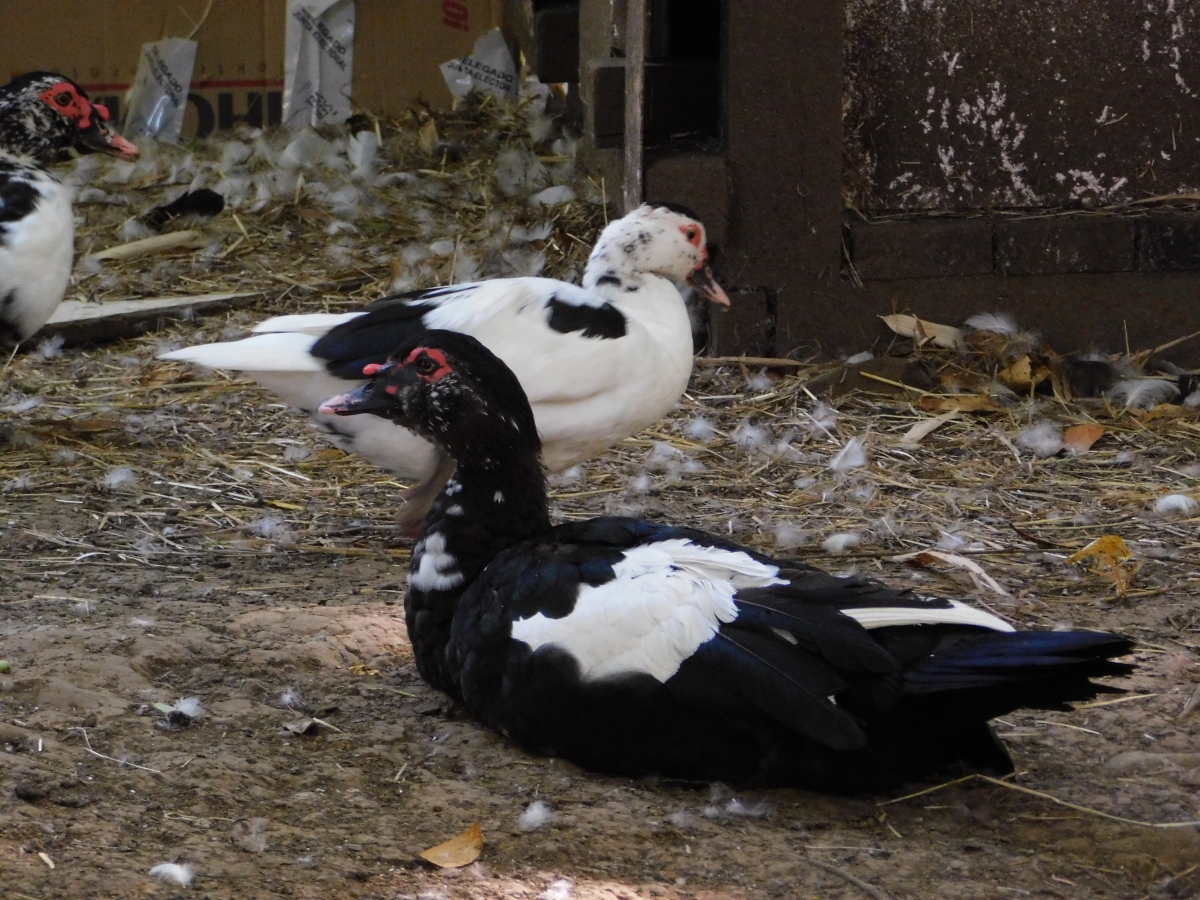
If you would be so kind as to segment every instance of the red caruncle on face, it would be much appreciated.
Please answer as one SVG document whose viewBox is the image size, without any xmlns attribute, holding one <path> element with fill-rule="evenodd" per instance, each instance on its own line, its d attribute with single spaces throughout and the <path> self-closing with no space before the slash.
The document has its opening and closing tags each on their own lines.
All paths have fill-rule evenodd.
<svg viewBox="0 0 1200 900">
<path fill-rule="evenodd" d="M 453 371 L 442 351 L 435 348 L 418 347 L 413 350 L 406 359 L 404 364 L 406 368 L 412 368 L 421 379 L 430 383 L 435 382 Z"/>
<path fill-rule="evenodd" d="M 94 111 L 102 121 L 108 121 L 109 115 L 107 107 L 94 105 L 86 98 L 81 95 L 73 84 L 64 81 L 53 85 L 39 96 L 42 100 L 58 112 L 75 122 L 83 130 L 91 127 L 91 115 Z"/>
</svg>

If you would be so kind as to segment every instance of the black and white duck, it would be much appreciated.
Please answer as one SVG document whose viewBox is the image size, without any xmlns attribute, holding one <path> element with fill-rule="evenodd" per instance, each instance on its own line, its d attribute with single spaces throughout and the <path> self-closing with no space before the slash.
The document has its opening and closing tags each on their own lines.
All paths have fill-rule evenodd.
<svg viewBox="0 0 1200 900">
<path fill-rule="evenodd" d="M 338 446 L 417 484 L 400 519 L 418 523 L 453 467 L 432 443 L 391 421 L 374 417 L 348 420 L 318 412 L 321 400 L 362 383 L 364 365 L 383 362 L 399 342 L 430 327 L 473 335 L 514 370 L 534 410 L 547 464 L 555 472 L 576 465 L 657 421 L 673 408 L 689 382 L 693 358 L 692 331 L 684 299 L 675 283 L 691 282 L 707 298 L 728 307 L 729 300 L 708 270 L 705 228 L 692 212 L 673 204 L 646 204 L 605 227 L 591 255 L 580 285 L 539 277 L 504 278 L 417 291 L 381 300 L 364 310 L 341 314 L 289 315 L 263 321 L 243 340 L 194 346 L 164 354 L 161 358 L 242 371 L 291 404 L 307 412 Z"/>
<path fill-rule="evenodd" d="M 476 717 L 533 751 L 566 758 L 593 770 L 628 775 L 655 773 L 688 779 L 798 786 L 843 792 L 884 789 L 958 761 L 989 771 L 1012 772 L 1012 762 L 988 721 L 1019 708 L 1067 710 L 1066 704 L 1117 689 L 1090 679 L 1126 674 L 1132 667 L 1112 660 L 1129 652 L 1133 642 L 1119 635 L 1083 631 L 1018 631 L 997 616 L 961 602 L 899 590 L 865 579 L 832 577 L 797 560 L 772 558 L 705 532 L 615 516 L 551 526 L 535 419 L 517 378 L 497 357 L 468 335 L 435 330 L 404 341 L 389 364 L 370 366 L 371 382 L 320 406 L 329 415 L 375 414 L 423 436 L 455 460 L 458 468 L 432 505 L 412 556 L 405 615 L 418 669 L 429 682 L 462 701 Z"/>
<path fill-rule="evenodd" d="M 138 147 L 108 129 L 109 111 L 105 106 L 91 103 L 85 90 L 64 75 L 38 71 L 20 76 L 0 88 L 0 343 L 20 343 L 35 334 L 59 306 L 70 278 L 74 254 L 74 220 L 71 191 L 44 167 L 64 158 L 72 148 L 81 153 L 102 152 L 129 160 L 138 158 Z"/>
</svg>

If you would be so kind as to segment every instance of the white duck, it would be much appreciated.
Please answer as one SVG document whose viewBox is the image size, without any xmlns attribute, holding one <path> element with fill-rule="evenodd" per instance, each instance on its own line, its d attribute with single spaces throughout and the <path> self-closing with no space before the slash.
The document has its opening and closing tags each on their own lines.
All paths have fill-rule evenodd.
<svg viewBox="0 0 1200 900">
<path fill-rule="evenodd" d="M 183 348 L 160 357 L 241 371 L 308 414 L 336 445 L 418 484 L 408 494 L 402 523 L 416 525 L 455 467 L 452 461 L 427 441 L 385 419 L 369 416 L 346 418 L 317 412 L 323 400 L 364 383 L 364 367 L 385 362 L 394 349 L 412 334 L 429 328 L 456 331 L 475 337 L 512 368 L 531 401 L 547 465 L 554 472 L 574 466 L 648 426 L 670 411 L 688 384 L 693 360 L 692 333 L 684 300 L 675 283 L 688 281 L 712 301 L 728 306 L 730 301 L 708 270 L 705 229 L 692 212 L 676 204 L 648 203 L 606 226 L 592 252 L 580 286 L 545 278 L 518 277 L 416 291 L 378 301 L 366 310 L 349 313 L 280 316 L 260 323 L 248 339 Z"/>
<path fill-rule="evenodd" d="M 72 148 L 81 153 L 102 152 L 130 160 L 138 158 L 138 147 L 107 129 L 108 108 L 91 103 L 85 91 L 68 77 L 53 72 L 35 72 L 21 76 L 0 87 L 0 344 L 22 342 L 39 330 L 61 302 L 69 281 L 74 253 L 74 220 L 71 191 L 43 167 L 64 158 Z"/>
</svg>

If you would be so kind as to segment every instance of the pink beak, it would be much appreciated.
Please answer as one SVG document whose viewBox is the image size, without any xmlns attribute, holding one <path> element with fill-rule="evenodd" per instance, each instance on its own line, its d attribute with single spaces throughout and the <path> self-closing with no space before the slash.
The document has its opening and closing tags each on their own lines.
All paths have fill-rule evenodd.
<svg viewBox="0 0 1200 900">
<path fill-rule="evenodd" d="M 724 290 L 716 281 L 708 264 L 704 263 L 689 276 L 688 282 L 709 300 L 727 308 L 731 306 L 730 300 Z"/>
</svg>

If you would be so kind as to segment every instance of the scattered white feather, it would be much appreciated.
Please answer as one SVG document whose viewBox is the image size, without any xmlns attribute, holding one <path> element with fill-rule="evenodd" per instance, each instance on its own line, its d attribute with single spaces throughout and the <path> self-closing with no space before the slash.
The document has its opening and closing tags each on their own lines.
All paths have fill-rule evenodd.
<svg viewBox="0 0 1200 900">
<path fill-rule="evenodd" d="M 825 404 L 821 403 L 806 413 L 805 418 L 798 423 L 811 435 L 815 437 L 835 437 L 838 418 L 836 410 Z"/>
<path fill-rule="evenodd" d="M 253 148 L 240 141 L 235 140 L 227 142 L 222 149 L 221 157 L 218 167 L 219 171 L 225 173 L 247 161 L 253 152 Z"/>
<path fill-rule="evenodd" d="M 1183 405 L 1189 408 L 1193 408 L 1200 407 L 1200 390 L 1195 390 L 1188 395 L 1183 401 Z"/>
<path fill-rule="evenodd" d="M 936 545 L 937 549 L 953 552 L 959 550 L 967 545 L 967 541 L 956 533 L 942 531 Z"/>
<path fill-rule="evenodd" d="M 300 709 L 307 705 L 302 692 L 296 688 L 289 688 L 280 693 L 279 705 L 285 708 L 294 709 Z"/>
<path fill-rule="evenodd" d="M 187 887 L 194 879 L 195 875 L 193 867 L 187 864 L 165 863 L 154 866 L 149 874 L 165 881 L 169 881 Z"/>
<path fill-rule="evenodd" d="M 100 480 L 100 486 L 108 491 L 127 490 L 137 485 L 138 478 L 130 467 L 120 466 L 109 470 Z"/>
<path fill-rule="evenodd" d="M 679 449 L 663 441 L 655 441 L 645 461 L 646 468 L 651 471 L 668 471 L 677 465 L 683 454 Z"/>
<path fill-rule="evenodd" d="M 751 804 L 747 804 L 737 798 L 731 798 L 725 806 L 725 812 L 730 815 L 753 818 L 760 818 L 769 814 L 773 807 L 768 801 L 762 801 Z"/>
<path fill-rule="evenodd" d="M 1169 494 L 1157 499 L 1155 503 L 1155 512 L 1161 515 L 1174 515 L 1193 516 L 1200 508 L 1200 503 L 1190 496 L 1182 494 Z"/>
<path fill-rule="evenodd" d="M 31 476 L 25 475 L 21 475 L 4 483 L 2 490 L 5 493 L 28 491 L 35 486 L 35 481 Z"/>
<path fill-rule="evenodd" d="M 746 383 L 748 388 L 753 391 L 764 392 L 771 390 L 773 383 L 768 374 L 764 370 L 747 378 Z"/>
<path fill-rule="evenodd" d="M 526 807 L 518 818 L 518 828 L 523 832 L 529 832 L 543 828 L 551 824 L 556 820 L 557 816 L 545 802 L 536 799 Z"/>
<path fill-rule="evenodd" d="M 429 252 L 435 256 L 449 256 L 454 253 L 456 245 L 455 240 L 444 238 L 430 244 L 428 248 Z"/>
<path fill-rule="evenodd" d="M 1015 442 L 1018 447 L 1031 453 L 1037 457 L 1044 458 L 1054 456 L 1063 449 L 1062 430 L 1058 425 L 1048 420 L 1044 420 L 1022 430 L 1018 435 Z"/>
<path fill-rule="evenodd" d="M 1012 336 L 1019 332 L 1019 328 L 1015 320 L 1011 315 L 1003 313 L 979 313 L 968 318 L 964 324 L 969 328 L 973 330 Z"/>
<path fill-rule="evenodd" d="M 702 417 L 698 417 L 689 421 L 686 431 L 687 435 L 692 439 L 705 443 L 712 441 L 717 435 L 716 430 L 708 419 Z"/>
<path fill-rule="evenodd" d="M 75 267 L 76 274 L 82 277 L 88 277 L 98 274 L 103 271 L 103 265 L 94 255 L 85 255 L 80 258 Z"/>
<path fill-rule="evenodd" d="M 346 153 L 349 162 L 359 177 L 368 177 L 373 174 L 374 167 L 379 148 L 378 137 L 374 131 L 361 131 L 348 139 Z"/>
<path fill-rule="evenodd" d="M 517 277 L 537 277 L 544 270 L 547 260 L 546 254 L 542 251 L 512 248 L 504 251 L 500 256 L 511 270 L 511 274 Z"/>
<path fill-rule="evenodd" d="M 122 241 L 126 242 L 130 242 L 143 239 L 155 233 L 137 218 L 129 218 L 120 227 L 118 234 Z"/>
<path fill-rule="evenodd" d="M 136 627 L 150 627 L 157 624 L 155 618 L 143 617 L 132 617 L 130 620 L 130 625 Z"/>
<path fill-rule="evenodd" d="M 46 338 L 39 342 L 34 354 L 37 357 L 43 360 L 48 360 L 62 356 L 62 349 L 65 343 L 65 336 L 60 333 Z"/>
<path fill-rule="evenodd" d="M 850 366 L 858 365 L 874 359 L 874 354 L 870 351 L 864 351 L 847 357 L 843 365 Z"/>
<path fill-rule="evenodd" d="M 808 542 L 808 533 L 794 523 L 783 522 L 775 525 L 772 531 L 775 546 L 781 550 L 791 550 Z"/>
<path fill-rule="evenodd" d="M 866 482 L 855 485 L 850 491 L 850 496 L 856 501 L 864 504 L 869 503 L 874 496 L 876 491 L 875 485 L 869 482 Z"/>
<path fill-rule="evenodd" d="M 45 402 L 43 397 L 38 396 L 26 397 L 22 397 L 21 393 L 16 391 L 15 396 L 19 398 L 7 409 L 16 414 L 22 414 L 32 410 L 40 406 Z"/>
<path fill-rule="evenodd" d="M 866 455 L 864 447 L 865 437 L 859 436 L 851 439 L 829 462 L 829 468 L 838 473 L 843 473 L 866 464 Z"/>
<path fill-rule="evenodd" d="M 545 167 L 535 155 L 521 148 L 509 148 L 497 154 L 495 168 L 493 172 L 497 185 L 505 196 L 511 197 L 531 193 L 545 184 L 548 177 Z"/>
<path fill-rule="evenodd" d="M 860 534 L 855 533 L 836 533 L 828 538 L 823 542 L 822 547 L 829 554 L 839 555 L 844 553 L 860 544 L 862 539 Z"/>
<path fill-rule="evenodd" d="M 286 449 L 283 455 L 284 462 L 289 463 L 302 461 L 311 456 L 313 451 L 310 447 L 302 445 L 289 445 Z"/>
<path fill-rule="evenodd" d="M 553 233 L 554 225 L 553 221 L 545 221 L 534 226 L 527 228 L 520 226 L 515 226 L 508 232 L 508 243 L 521 244 L 545 240 Z"/>
<path fill-rule="evenodd" d="M 298 168 L 309 168 L 316 164 L 323 156 L 329 153 L 331 149 L 330 145 L 313 130 L 307 128 L 298 133 L 279 155 L 278 164 L 285 169 Z"/>
<path fill-rule="evenodd" d="M 666 821 L 673 826 L 679 829 L 684 829 L 691 826 L 693 818 L 690 813 L 681 810 L 671 814 L 667 817 Z"/>
<path fill-rule="evenodd" d="M 1127 379 L 1119 381 L 1105 392 L 1105 396 L 1123 404 L 1127 408 L 1135 408 L 1148 409 L 1173 399 L 1178 395 L 1179 391 L 1176 382 L 1155 378 Z"/>
<path fill-rule="evenodd" d="M 766 429 L 751 423 L 747 420 L 740 425 L 734 433 L 734 439 L 737 445 L 746 450 L 752 451 L 760 449 L 769 439 L 769 434 Z"/>
<path fill-rule="evenodd" d="M 262 516 L 250 522 L 250 531 L 259 537 L 285 544 L 293 542 L 294 538 L 286 523 L 272 516 Z"/>
<path fill-rule="evenodd" d="M 184 697 L 173 704 L 173 710 L 191 718 L 199 718 L 205 715 L 205 711 L 200 698 L 194 696 L 190 697 Z"/>
<path fill-rule="evenodd" d="M 536 193 L 529 198 L 529 202 L 534 205 L 548 206 L 556 206 L 576 199 L 576 192 L 569 185 L 556 185 L 544 189 Z"/>
<path fill-rule="evenodd" d="M 544 891 L 538 895 L 538 900 L 571 900 L 573 884 L 570 880 L 564 879 L 559 879 L 554 882 Z"/>
<path fill-rule="evenodd" d="M 634 493 L 645 493 L 649 492 L 653 485 L 653 481 L 648 474 L 643 473 L 631 478 L 629 482 L 629 490 Z"/>
<path fill-rule="evenodd" d="M 77 461 L 78 455 L 76 452 L 67 448 L 63 448 L 56 452 L 52 458 L 53 462 L 60 465 L 69 465 Z"/>
</svg>

